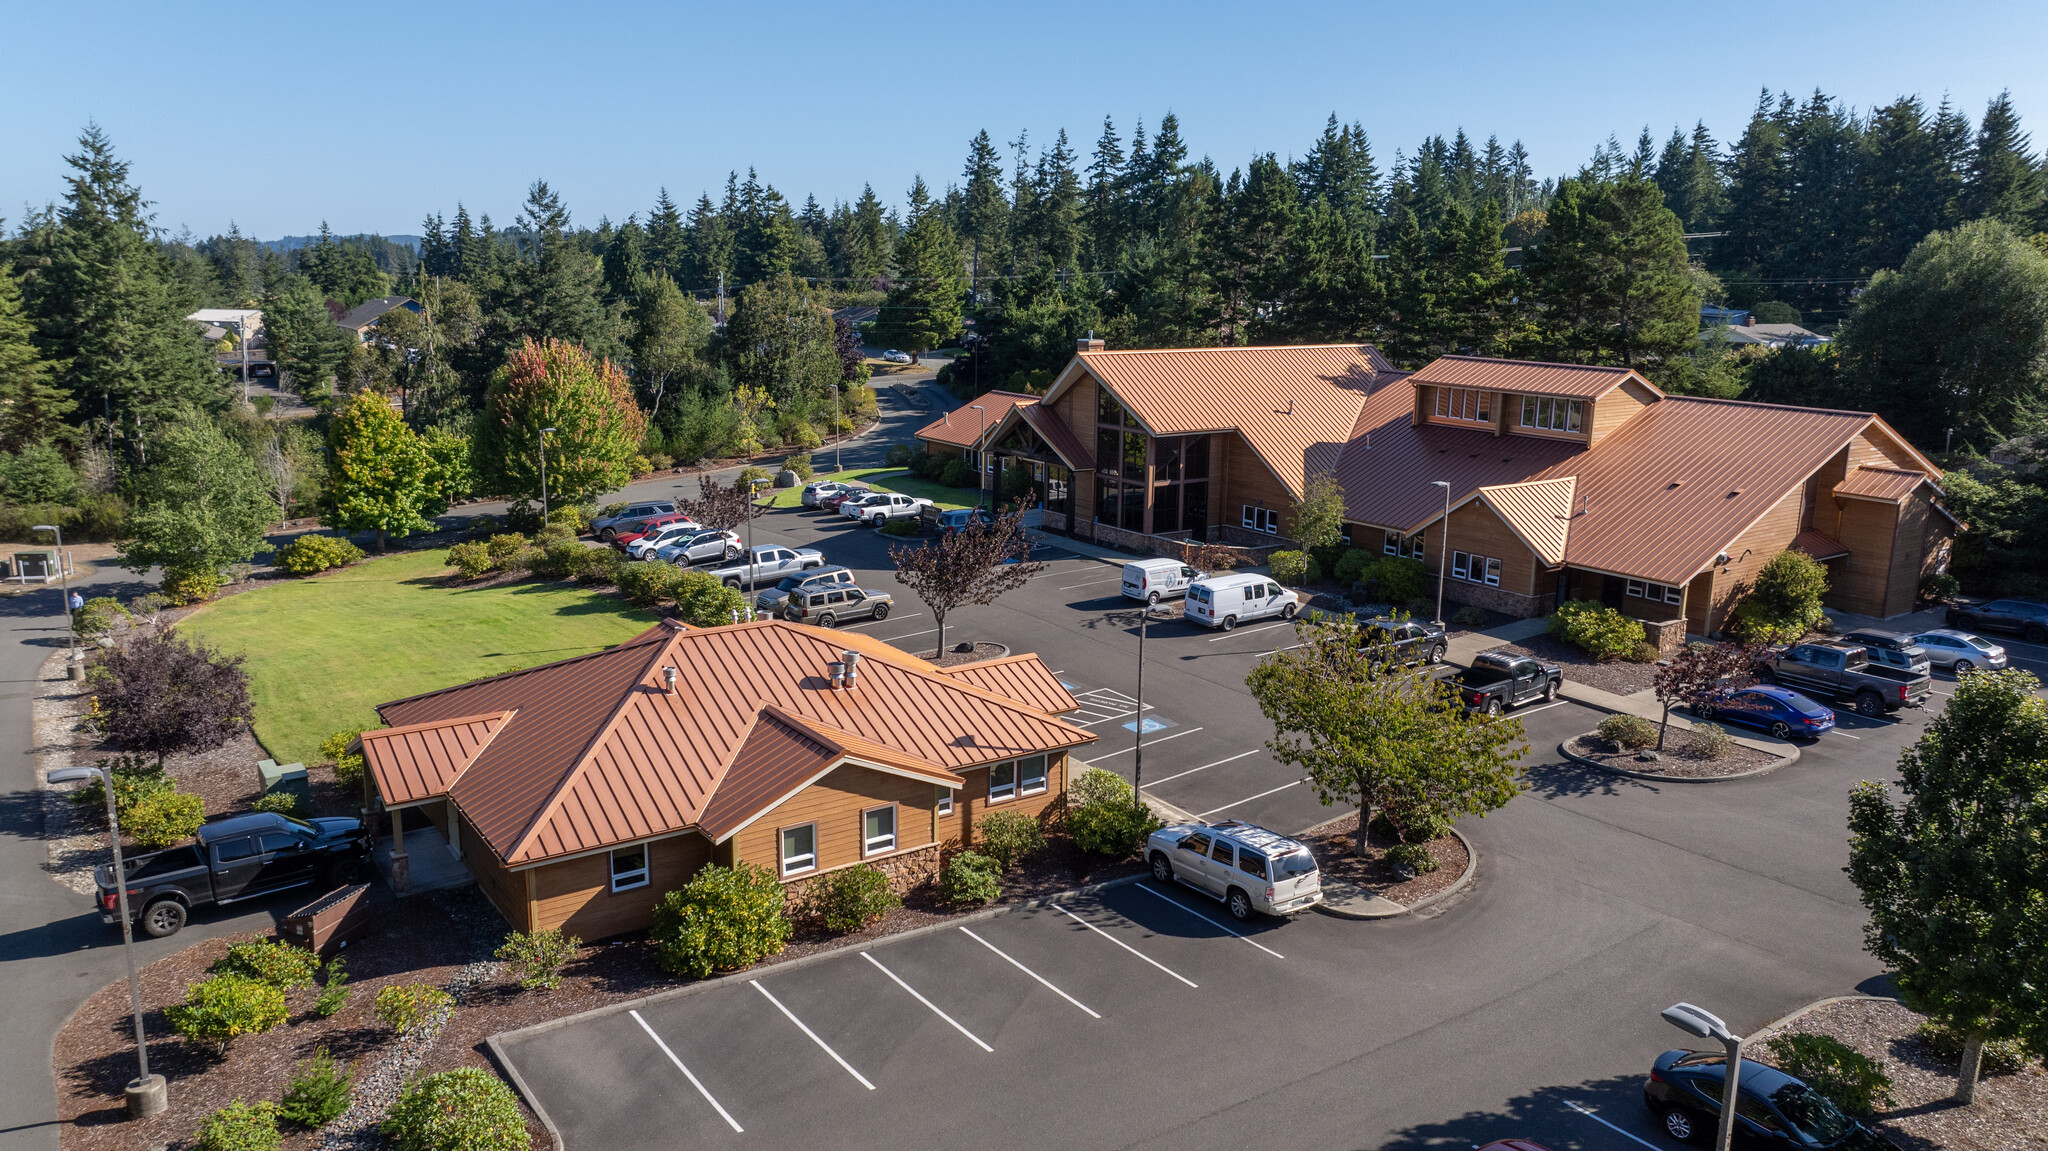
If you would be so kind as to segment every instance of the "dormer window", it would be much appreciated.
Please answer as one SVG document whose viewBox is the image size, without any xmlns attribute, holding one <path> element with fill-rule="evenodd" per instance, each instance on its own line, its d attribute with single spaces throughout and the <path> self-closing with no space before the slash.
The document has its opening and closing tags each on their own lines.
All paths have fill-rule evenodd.
<svg viewBox="0 0 2048 1151">
<path fill-rule="evenodd" d="M 1532 429 L 1576 433 L 1582 430 L 1583 401 L 1531 396 L 1523 396 L 1520 427 Z"/>
<path fill-rule="evenodd" d="M 1490 393 L 1475 389 L 1443 388 L 1435 388 L 1436 396 L 1436 415 L 1441 418 L 1479 422 L 1491 422 Z"/>
</svg>

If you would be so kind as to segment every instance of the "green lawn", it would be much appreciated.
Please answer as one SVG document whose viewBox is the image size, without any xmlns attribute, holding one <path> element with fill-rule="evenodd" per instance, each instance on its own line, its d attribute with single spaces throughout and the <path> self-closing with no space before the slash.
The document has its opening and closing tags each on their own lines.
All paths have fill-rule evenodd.
<svg viewBox="0 0 2048 1151">
<path fill-rule="evenodd" d="M 971 488 L 953 488 L 936 482 L 915 477 L 904 469 L 883 467 L 816 474 L 812 482 L 831 480 L 861 480 L 877 490 L 895 492 L 929 499 L 942 509 L 971 508 L 976 492 Z M 777 491 L 769 506 L 776 508 L 800 507 L 802 486 Z"/>
<path fill-rule="evenodd" d="M 433 550 L 377 560 L 316 579 L 283 581 L 223 600 L 189 618 L 179 630 L 247 658 L 258 738 L 280 762 L 314 762 L 322 739 L 342 728 L 379 726 L 373 705 L 505 671 L 538 665 L 612 646 L 646 629 L 657 617 L 628 607 L 623 601 L 570 584 L 535 581 L 468 590 L 444 584 L 443 550 Z"/>
</svg>

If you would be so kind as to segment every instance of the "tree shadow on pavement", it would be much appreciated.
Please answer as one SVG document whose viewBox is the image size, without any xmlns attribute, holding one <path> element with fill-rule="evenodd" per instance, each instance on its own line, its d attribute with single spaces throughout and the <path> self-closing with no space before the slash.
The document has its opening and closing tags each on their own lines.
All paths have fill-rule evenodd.
<svg viewBox="0 0 2048 1151">
<path fill-rule="evenodd" d="M 1379 1151 L 1460 1151 L 1502 1139 L 1529 1139 L 1555 1151 L 1618 1151 L 1622 1148 L 1641 1149 L 1636 1139 L 1658 1140 L 1642 1101 L 1642 1075 L 1624 1075 L 1563 1086 L 1544 1087 L 1510 1099 L 1499 1111 L 1471 1111 L 1451 1119 L 1396 1130 L 1378 1146 Z M 1601 1119 L 1618 1127 L 1632 1139 L 1601 1123 Z"/>
<path fill-rule="evenodd" d="M 1524 770 L 1523 778 L 1530 793 L 1545 799 L 1618 795 L 1628 791 L 1660 791 L 1659 785 L 1653 782 L 1615 774 L 1598 768 L 1571 762 L 1537 764 Z"/>
</svg>

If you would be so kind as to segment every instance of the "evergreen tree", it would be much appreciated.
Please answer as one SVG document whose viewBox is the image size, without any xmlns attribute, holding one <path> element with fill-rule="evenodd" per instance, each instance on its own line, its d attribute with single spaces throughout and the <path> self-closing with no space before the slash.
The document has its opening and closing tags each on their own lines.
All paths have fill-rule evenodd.
<svg viewBox="0 0 2048 1151">
<path fill-rule="evenodd" d="M 708 194 L 701 194 L 689 215 L 688 267 L 685 282 L 695 289 L 710 290 L 723 283 L 733 270 L 734 246 L 733 228 L 728 216 L 715 208 Z"/>
<path fill-rule="evenodd" d="M 684 295 L 666 275 L 656 273 L 640 291 L 634 310 L 634 333 L 630 345 L 637 396 L 648 410 L 650 421 L 658 417 L 669 387 L 705 380 L 710 373 L 707 358 L 713 333 L 711 317 L 696 301 Z"/>
<path fill-rule="evenodd" d="M 2029 135 L 2020 130 L 2020 122 L 2007 90 L 1991 101 L 1979 126 L 1969 165 L 1968 187 L 1965 196 L 1965 218 L 1993 218 L 2019 230 L 2034 227 L 2048 195 L 2048 187 L 2032 153 Z"/>
<path fill-rule="evenodd" d="M 1524 255 L 1529 297 L 1539 308 L 1538 322 L 1544 358 L 1583 363 L 1619 364 L 1652 372 L 1661 361 L 1692 353 L 1698 344 L 1699 290 L 1690 274 L 1678 219 L 1662 203 L 1662 194 L 1654 184 L 1639 179 L 1597 184 L 1575 179 L 1562 182 L 1547 212 L 1548 230 Z"/>
<path fill-rule="evenodd" d="M 914 358 L 955 338 L 961 329 L 962 259 L 957 241 L 941 210 L 932 202 L 926 184 L 918 176 L 910 190 L 908 219 L 896 251 L 898 279 L 885 301 L 875 325 L 874 340 L 910 351 Z"/>
<path fill-rule="evenodd" d="M 871 281 L 885 275 L 893 265 L 895 230 L 886 211 L 870 185 L 864 185 L 863 193 L 852 209 L 853 250 L 849 274 L 858 280 Z"/>
<path fill-rule="evenodd" d="M 1096 144 L 1087 169 L 1088 179 L 1083 208 L 1083 223 L 1088 239 L 1090 267 L 1099 269 L 1111 265 L 1120 251 L 1124 234 L 1125 217 L 1122 192 L 1125 178 L 1123 149 L 1111 118 L 1106 116 L 1103 123 L 1103 131 Z"/>
<path fill-rule="evenodd" d="M 282 375 L 282 382 L 308 401 L 319 401 L 332 393 L 332 385 L 355 336 L 337 325 L 318 287 L 304 276 L 292 275 L 275 284 L 262 302 L 270 354 Z"/>
<path fill-rule="evenodd" d="M 1035 211 L 1031 219 L 1036 251 L 1041 260 L 1050 262 L 1055 268 L 1071 272 L 1077 268 L 1084 237 L 1081 219 L 1082 194 L 1079 176 L 1074 166 L 1076 155 L 1071 148 L 1066 131 L 1058 131 L 1053 148 L 1040 154 L 1033 177 Z"/>
<path fill-rule="evenodd" d="M 690 236 L 686 229 L 681 211 L 663 186 L 648 218 L 644 259 L 649 274 L 664 274 L 673 279 L 691 274 Z"/>
<path fill-rule="evenodd" d="M 1271 152 L 1254 159 L 1243 182 L 1226 200 L 1226 230 L 1218 260 L 1218 286 L 1223 295 L 1223 320 L 1232 342 L 1242 342 L 1255 317 L 1279 301 L 1294 277 L 1288 265 L 1288 242 L 1300 216 L 1299 188 Z"/>
<path fill-rule="evenodd" d="M 1675 127 L 1660 153 L 1654 172 L 1654 181 L 1664 193 L 1666 204 L 1678 218 L 1685 231 L 1708 231 L 1719 221 L 1724 198 L 1724 192 L 1716 143 L 1703 122 L 1698 122 L 1689 137 Z"/>
<path fill-rule="evenodd" d="M 735 271 L 740 281 L 748 283 L 794 275 L 804 261 L 803 237 L 785 198 L 771 186 L 756 186 L 750 172 L 748 209 L 738 236 Z"/>
<path fill-rule="evenodd" d="M 1770 91 L 1764 90 L 1749 123 L 1728 158 L 1727 222 L 1730 233 L 1718 249 L 1729 267 L 1756 274 L 1766 274 L 1780 267 L 1788 228 L 1792 187 L 1787 165 L 1785 134 L 1790 112 L 1789 97 L 1774 105 Z"/>
<path fill-rule="evenodd" d="M 1302 213 L 1289 237 L 1286 260 L 1296 279 L 1284 307 L 1267 323 L 1261 325 L 1259 338 L 1271 337 L 1285 343 L 1345 342 L 1367 337 L 1370 318 L 1381 310 L 1367 238 L 1345 213 L 1320 196 Z"/>
<path fill-rule="evenodd" d="M 615 230 L 605 246 L 602 265 L 607 300 L 630 300 L 637 297 L 648 277 L 646 257 L 647 234 L 630 216 L 624 225 Z"/>
<path fill-rule="evenodd" d="M 1866 128 L 1860 174 L 1864 197 L 1862 216 L 1865 241 L 1858 256 L 1862 269 L 1898 268 L 1912 248 L 1931 233 L 1955 226 L 1963 184 L 1961 149 L 1967 144 L 1967 124 L 1946 105 L 1931 118 L 1919 98 L 1907 95 L 1871 112 Z"/>
<path fill-rule="evenodd" d="M 510 346 L 524 340 L 564 340 L 582 345 L 594 355 L 604 357 L 620 352 L 618 310 L 602 299 L 602 272 L 598 261 L 576 244 L 569 233 L 570 213 L 543 179 L 532 184 L 519 222 L 527 244 L 524 256 L 502 293 L 492 319 L 500 346 Z"/>
<path fill-rule="evenodd" d="M 327 224 L 323 220 L 317 241 L 300 252 L 298 270 L 316 286 L 325 297 L 336 301 L 345 309 L 390 294 L 391 280 L 380 270 L 374 257 L 361 243 L 344 243 L 333 236 Z"/>
<path fill-rule="evenodd" d="M 1000 156 L 985 128 L 972 139 L 964 171 L 964 199 L 960 216 L 960 237 L 969 261 L 970 287 L 978 287 L 989 267 L 1001 267 L 1007 261 L 1010 226 L 1010 205 L 1004 194 Z"/>
<path fill-rule="evenodd" d="M 43 358 L 33 341 L 34 328 L 26 315 L 19 285 L 10 265 L 0 261 L 0 451 L 19 452 L 32 445 L 41 444 L 56 435 L 78 403 L 58 384 L 56 366 Z"/>
</svg>

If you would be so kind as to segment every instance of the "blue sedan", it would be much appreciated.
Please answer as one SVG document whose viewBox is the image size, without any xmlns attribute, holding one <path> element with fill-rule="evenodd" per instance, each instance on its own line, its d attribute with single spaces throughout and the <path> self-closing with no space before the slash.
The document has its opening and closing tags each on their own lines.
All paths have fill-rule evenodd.
<svg viewBox="0 0 2048 1151">
<path fill-rule="evenodd" d="M 1760 685 L 1732 692 L 1717 698 L 1711 704 L 1694 709 L 1701 719 L 1742 725 L 1763 730 L 1780 739 L 1817 738 L 1835 727 L 1836 715 L 1832 710 L 1797 692 L 1782 687 Z"/>
</svg>

